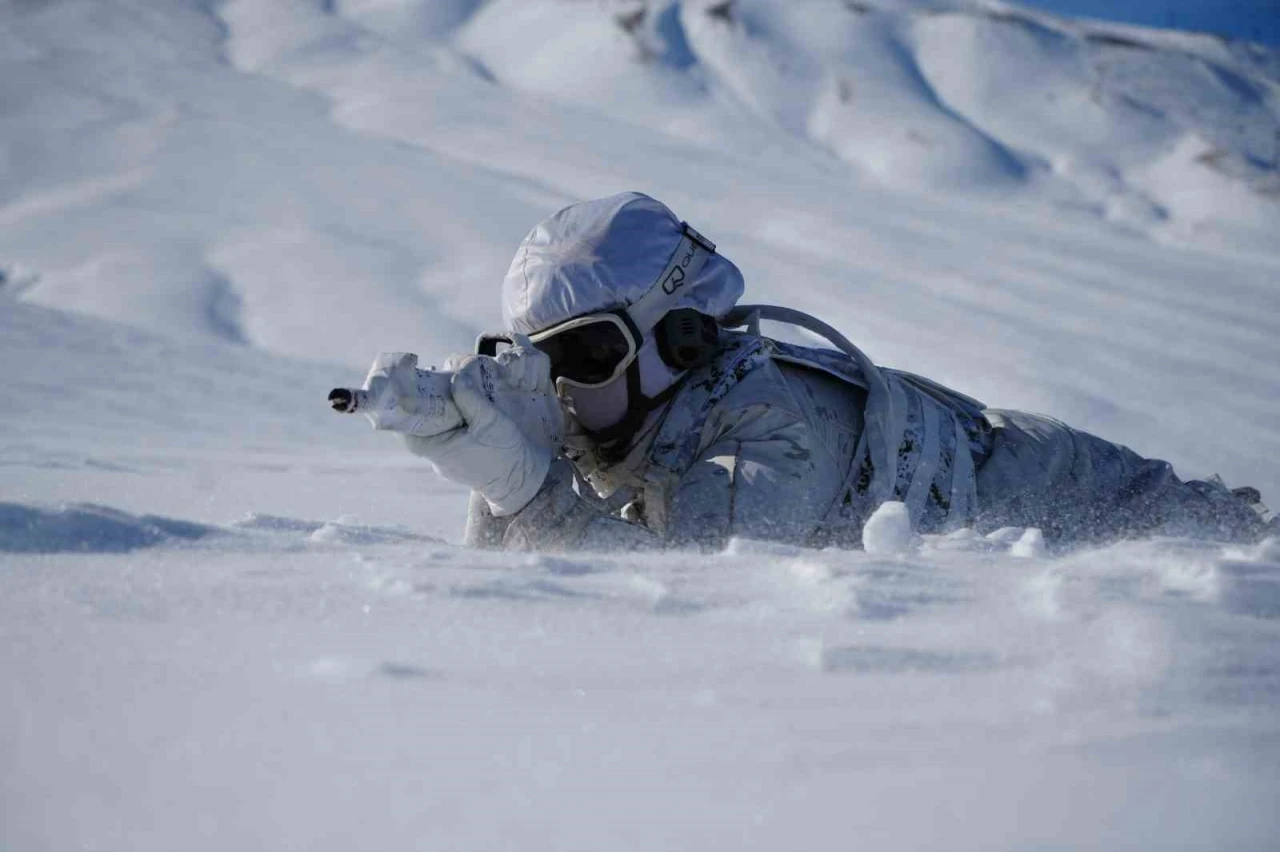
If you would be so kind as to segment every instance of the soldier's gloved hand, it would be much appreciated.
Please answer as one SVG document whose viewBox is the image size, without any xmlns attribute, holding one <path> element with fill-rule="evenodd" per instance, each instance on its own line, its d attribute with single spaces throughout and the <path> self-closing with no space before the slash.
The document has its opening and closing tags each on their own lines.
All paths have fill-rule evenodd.
<svg viewBox="0 0 1280 852">
<path fill-rule="evenodd" d="M 539 492 L 563 435 L 563 416 L 550 381 L 550 364 L 545 354 L 519 340 L 517 345 L 496 358 L 470 354 L 447 362 L 444 368 L 454 371 L 451 385 L 453 398 L 467 425 L 433 437 L 406 436 L 407 445 L 414 452 L 427 458 L 442 476 L 477 490 L 486 500 L 495 516 L 515 514 Z"/>
</svg>

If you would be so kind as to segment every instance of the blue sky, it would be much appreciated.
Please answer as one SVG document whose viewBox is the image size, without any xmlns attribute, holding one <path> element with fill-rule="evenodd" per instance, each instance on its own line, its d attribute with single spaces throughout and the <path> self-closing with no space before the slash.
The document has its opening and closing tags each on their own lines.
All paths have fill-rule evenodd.
<svg viewBox="0 0 1280 852">
<path fill-rule="evenodd" d="M 1090 17 L 1158 27 L 1209 31 L 1280 46 L 1280 0 L 1220 0 L 1214 3 L 1198 0 L 1081 0 L 1019 0 L 1022 4 L 1068 15 Z"/>
</svg>

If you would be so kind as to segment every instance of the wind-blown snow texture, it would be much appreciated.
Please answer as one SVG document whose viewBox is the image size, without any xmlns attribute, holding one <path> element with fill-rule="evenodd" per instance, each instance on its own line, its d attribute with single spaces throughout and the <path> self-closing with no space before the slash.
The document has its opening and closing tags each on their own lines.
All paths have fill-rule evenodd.
<svg viewBox="0 0 1280 852">
<path fill-rule="evenodd" d="M 741 848 L 1266 850 L 1280 837 L 1280 548 L 1156 540 L 1048 558 L 1035 530 L 913 538 L 886 511 L 865 553 L 811 552 L 739 541 L 724 555 L 521 557 L 458 547 L 466 496 L 386 437 L 326 410 L 327 389 L 356 382 L 377 350 L 408 350 L 437 361 L 499 322 L 498 282 L 521 235 L 560 204 L 632 188 L 656 194 L 707 234 L 746 272 L 749 298 L 806 308 L 844 330 L 880 362 L 933 376 L 996 405 L 1040 410 L 1172 461 L 1186 476 L 1217 472 L 1280 503 L 1280 176 L 1280 53 L 1212 36 L 1089 21 L 1005 4 L 849 2 L 568 2 L 564 0 L 55 1 L 0 5 L 0 504 L 0 849 L 570 849 Z"/>
</svg>

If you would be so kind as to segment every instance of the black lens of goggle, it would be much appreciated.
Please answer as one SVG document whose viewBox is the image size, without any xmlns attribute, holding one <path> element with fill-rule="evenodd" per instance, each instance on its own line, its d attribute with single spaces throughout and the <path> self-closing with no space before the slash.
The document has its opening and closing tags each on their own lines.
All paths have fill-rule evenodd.
<svg viewBox="0 0 1280 852">
<path fill-rule="evenodd" d="M 609 380 L 620 362 L 626 358 L 630 350 L 627 339 L 622 329 L 612 322 L 603 321 L 576 327 L 536 342 L 535 346 L 550 357 L 552 378 L 562 377 L 586 384 L 599 384 Z"/>
</svg>

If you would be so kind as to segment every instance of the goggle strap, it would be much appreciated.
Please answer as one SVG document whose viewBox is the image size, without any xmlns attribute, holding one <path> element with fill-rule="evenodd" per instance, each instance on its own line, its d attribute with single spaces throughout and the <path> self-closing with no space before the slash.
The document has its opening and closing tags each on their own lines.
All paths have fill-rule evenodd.
<svg viewBox="0 0 1280 852">
<path fill-rule="evenodd" d="M 687 224 L 682 222 L 682 238 L 662 272 L 648 291 L 625 311 L 625 315 L 633 329 L 643 334 L 656 326 L 658 322 L 681 298 L 683 289 L 695 280 L 710 257 L 716 250 L 715 244 L 708 240 Z"/>
<path fill-rule="evenodd" d="M 620 318 L 630 334 L 635 350 L 639 349 L 643 342 L 643 332 L 638 326 L 626 309 L 619 309 L 612 312 Z"/>
</svg>

